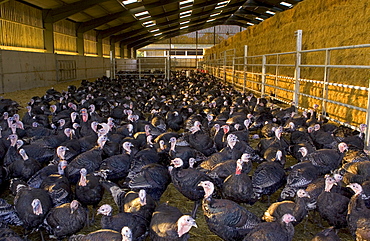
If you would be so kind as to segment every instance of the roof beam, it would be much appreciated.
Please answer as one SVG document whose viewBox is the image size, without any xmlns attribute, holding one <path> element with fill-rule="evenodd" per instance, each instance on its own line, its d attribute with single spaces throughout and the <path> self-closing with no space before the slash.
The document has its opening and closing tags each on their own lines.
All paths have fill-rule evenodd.
<svg viewBox="0 0 370 241">
<path fill-rule="evenodd" d="M 83 33 L 88 31 L 105 24 L 118 18 L 123 17 L 130 16 L 131 14 L 129 11 L 125 10 L 126 11 L 122 11 L 104 16 L 99 18 L 95 18 L 89 21 L 84 22 L 80 24 L 77 30 L 78 32 L 82 32 Z"/>
<path fill-rule="evenodd" d="M 179 19 L 174 20 L 160 24 L 158 24 L 152 27 L 153 29 L 157 27 L 166 26 L 170 25 L 171 24 L 179 23 L 183 21 L 189 20 L 195 17 L 203 17 L 203 19 L 199 19 L 195 21 L 191 21 L 190 20 L 189 25 L 201 22 L 205 22 L 206 19 L 208 19 L 208 14 L 214 13 L 214 10 L 210 11 L 204 12 L 197 14 L 190 16 L 192 17 L 184 18 L 179 20 Z M 123 40 L 128 36 L 132 36 L 138 34 L 142 32 L 146 34 L 148 33 L 148 29 L 146 28 L 140 28 L 142 29 L 126 32 L 119 35 L 113 36 L 112 35 L 111 41 L 114 42 L 118 42 Z M 215 18 L 217 18 L 225 16 L 229 17 L 234 11 L 230 10 L 231 11 L 224 12 Z M 169 28 L 180 27 L 178 26 L 179 25 L 171 27 L 166 27 Z M 164 29 L 160 29 L 162 32 L 167 30 L 166 29 L 165 27 Z"/>
<path fill-rule="evenodd" d="M 81 0 L 77 2 L 76 2 L 53 9 L 44 10 L 43 15 L 44 13 L 44 22 L 50 23 L 54 23 L 61 20 L 65 19 L 70 16 L 77 13 L 103 2 L 110 1 L 108 0 L 91 0 L 87 1 L 85 0 Z"/>
<path fill-rule="evenodd" d="M 143 22 L 151 20 L 156 20 L 162 18 L 171 16 L 176 15 L 184 11 L 196 9 L 214 5 L 216 6 L 217 2 L 213 1 L 211 2 L 213 3 L 207 2 L 201 3 L 186 7 L 180 10 L 175 10 L 156 15 L 152 15 L 152 18 L 141 21 L 140 20 L 136 21 L 129 22 L 115 27 L 110 28 L 101 32 L 100 35 L 104 38 L 112 35 L 119 32 L 135 26 L 141 25 Z M 209 13 L 215 13 L 220 11 L 223 10 L 223 11 L 228 10 L 232 8 L 238 7 L 242 4 L 240 3 L 236 3 L 232 4 L 229 4 L 225 7 L 221 9 L 217 10 L 213 10 Z M 190 19 L 194 16 L 190 16 L 189 18 L 178 19 L 178 22 L 182 22 L 186 19 Z"/>
<path fill-rule="evenodd" d="M 147 33 L 134 37 L 126 38 L 119 40 L 122 41 L 128 42 L 137 41 L 141 39 L 149 38 L 153 36 L 153 33 Z M 177 26 L 172 26 L 174 27 L 169 27 L 165 29 L 162 29 L 161 33 L 164 34 L 167 32 L 171 32 L 175 30 L 177 30 L 180 28 Z M 194 28 L 195 26 L 204 25 L 206 22 L 203 20 L 198 20 L 198 21 L 193 23 L 193 25 L 188 27 L 189 28 Z M 218 21 L 218 22 L 227 20 L 228 16 L 224 16 L 224 17 L 219 18 L 212 22 Z M 111 42 L 118 42 L 113 40 L 112 40 Z M 127 34 L 126 35 L 127 37 Z"/>
<path fill-rule="evenodd" d="M 134 40 L 127 44 L 129 48 L 134 48 L 143 43 L 148 42 L 155 42 L 159 40 L 160 39 L 162 40 L 167 38 L 184 34 L 203 29 L 217 25 L 220 25 L 226 21 L 223 19 L 219 19 L 208 23 L 204 23 L 198 24 L 185 29 L 174 28 L 172 31 L 168 31 L 167 33 L 160 36 L 152 36 L 144 37 L 140 39 Z"/>
</svg>

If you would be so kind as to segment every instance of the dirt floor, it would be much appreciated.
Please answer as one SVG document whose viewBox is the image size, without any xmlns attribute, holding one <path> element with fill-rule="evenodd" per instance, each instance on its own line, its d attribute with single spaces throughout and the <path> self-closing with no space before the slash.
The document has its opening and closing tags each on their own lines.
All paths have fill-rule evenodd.
<svg viewBox="0 0 370 241">
<path fill-rule="evenodd" d="M 19 112 L 22 118 L 25 111 L 25 107 L 32 96 L 42 96 L 46 90 L 53 87 L 58 91 L 67 90 L 68 85 L 74 85 L 79 86 L 80 81 L 75 81 L 73 82 L 66 82 L 57 84 L 53 86 L 42 88 L 37 88 L 29 90 L 3 94 L 2 98 L 10 98 L 18 102 L 23 107 Z M 294 241 L 302 241 L 311 240 L 314 234 L 319 232 L 324 228 L 320 228 L 316 223 L 319 218 L 313 219 L 314 216 L 311 212 L 307 218 L 301 223 L 295 227 L 295 232 Z M 194 203 L 183 196 L 170 184 L 166 191 L 161 198 L 161 202 L 168 202 L 172 205 L 177 207 L 185 213 L 190 213 Z M 192 228 L 190 232 L 191 235 L 190 240 L 195 241 L 211 241 L 222 240 L 216 236 L 216 235 L 209 231 L 204 218 L 201 208 L 197 211 L 197 217 L 196 221 L 199 228 Z M 241 204 L 249 210 L 259 216 L 262 216 L 264 212 L 268 207 L 267 199 L 263 199 L 262 201 L 259 201 L 252 206 Z M 100 217 L 97 217 L 96 223 L 88 228 L 85 228 L 80 232 L 85 234 L 100 229 Z M 338 232 L 339 237 L 343 240 L 355 240 L 349 233 L 348 229 L 343 229 Z M 103 200 L 101 204 L 110 203 L 117 212 L 117 208 L 114 204 L 112 197 L 106 192 Z M 2 198 L 6 199 L 9 203 L 13 203 L 13 198 L 7 190 L 3 190 Z M 40 233 L 36 233 L 28 236 L 29 240 L 37 241 L 40 240 Z M 281 191 L 279 191 L 272 196 L 271 197 L 271 202 L 276 201 Z M 289 157 L 286 166 L 295 163 L 293 158 Z M 17 232 L 21 232 L 21 228 L 15 227 L 14 228 Z M 254 146 L 258 143 L 255 141 L 250 144 Z M 46 240 L 53 240 L 48 237 L 44 234 Z M 323 222 L 324 227 L 328 227 L 327 223 Z"/>
</svg>

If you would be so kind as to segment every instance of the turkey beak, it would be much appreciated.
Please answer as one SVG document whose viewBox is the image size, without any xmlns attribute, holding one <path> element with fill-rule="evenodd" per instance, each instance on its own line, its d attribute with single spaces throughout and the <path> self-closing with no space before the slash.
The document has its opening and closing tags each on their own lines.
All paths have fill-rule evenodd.
<svg viewBox="0 0 370 241">
<path fill-rule="evenodd" d="M 194 219 L 191 219 L 190 222 L 191 226 L 198 228 L 198 227 Z"/>
</svg>

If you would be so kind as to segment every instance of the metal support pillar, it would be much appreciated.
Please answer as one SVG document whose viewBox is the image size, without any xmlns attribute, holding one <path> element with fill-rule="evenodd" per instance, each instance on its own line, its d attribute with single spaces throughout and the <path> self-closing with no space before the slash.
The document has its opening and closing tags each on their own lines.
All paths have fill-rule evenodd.
<svg viewBox="0 0 370 241">
<path fill-rule="evenodd" d="M 366 123 L 367 127 L 365 137 L 366 137 L 365 144 L 365 148 L 366 150 L 370 150 L 370 78 L 369 80 L 368 97 L 367 107 L 366 118 Z"/>
<path fill-rule="evenodd" d="M 224 81 L 226 85 L 227 82 L 227 78 L 226 67 L 227 59 L 226 50 L 224 53 L 223 65 L 224 77 Z"/>
<path fill-rule="evenodd" d="M 327 66 L 330 65 L 330 50 L 326 50 L 325 53 L 325 59 L 324 76 L 324 81 L 323 92 L 322 109 L 322 114 L 325 115 L 326 115 L 326 101 L 328 98 L 328 90 L 329 76 L 330 68 Z"/>
<path fill-rule="evenodd" d="M 266 76 L 266 57 L 264 54 L 262 57 L 262 73 L 261 88 L 261 97 L 264 97 L 265 92 Z"/>
<path fill-rule="evenodd" d="M 77 32 L 77 36 L 76 40 L 77 50 L 78 55 L 83 56 L 84 54 L 84 33 L 82 32 Z"/>
<path fill-rule="evenodd" d="M 101 37 L 99 36 L 97 36 L 97 53 L 98 57 L 103 57 L 103 42 Z"/>
<path fill-rule="evenodd" d="M 295 32 L 296 38 L 296 59 L 295 63 L 294 82 L 295 80 L 294 95 L 293 100 L 296 105 L 297 109 L 299 105 L 299 101 L 300 83 L 299 81 L 300 77 L 300 71 L 301 59 L 302 41 L 302 30 L 298 30 Z"/>
<path fill-rule="evenodd" d="M 44 21 L 44 26 L 45 30 L 44 31 L 44 44 L 46 51 L 46 53 L 54 53 L 54 38 L 53 23 L 45 22 Z"/>
<path fill-rule="evenodd" d="M 248 47 L 246 44 L 244 47 L 244 58 L 243 73 L 244 74 L 243 79 L 243 92 L 245 95 L 246 89 L 247 73 L 247 61 L 248 51 Z"/>
</svg>

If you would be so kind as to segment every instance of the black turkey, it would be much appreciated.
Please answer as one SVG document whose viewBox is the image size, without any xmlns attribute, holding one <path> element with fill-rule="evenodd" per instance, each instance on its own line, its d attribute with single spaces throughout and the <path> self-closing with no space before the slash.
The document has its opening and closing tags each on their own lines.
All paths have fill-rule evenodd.
<svg viewBox="0 0 370 241">
<path fill-rule="evenodd" d="M 192 227 L 197 227 L 195 220 L 189 215 L 185 215 L 177 208 L 164 203 L 158 206 L 153 214 L 150 224 L 149 234 L 150 240 L 155 241 L 184 241 L 188 240 L 190 236 L 189 232 Z"/>
<path fill-rule="evenodd" d="M 254 228 L 244 237 L 243 241 L 283 241 L 281 240 L 287 241 L 291 241 L 294 236 L 294 227 L 292 223 L 296 220 L 295 217 L 290 214 L 284 214 L 280 221 L 272 222 L 267 222 L 259 224 Z"/>
<path fill-rule="evenodd" d="M 68 203 L 62 204 L 51 209 L 43 221 L 43 225 L 49 233 L 59 240 L 74 234 L 81 230 L 86 224 L 87 220 L 87 210 L 83 207 L 81 205 L 77 200 L 73 200 L 72 202 Z"/>
<path fill-rule="evenodd" d="M 130 229 L 127 227 L 123 227 L 121 231 L 122 232 L 113 231 L 115 230 L 105 229 L 101 229 L 90 233 L 85 235 L 86 234 L 71 235 L 73 236 L 69 237 L 68 241 L 99 241 L 103 240 L 116 241 L 133 241 L 132 237 L 132 233 Z"/>
<path fill-rule="evenodd" d="M 361 185 L 357 183 L 352 183 L 348 186 L 356 193 L 351 199 L 349 203 L 348 208 L 347 220 L 349 228 L 353 236 L 356 237 L 356 240 L 370 240 L 370 209 L 366 206 L 365 202 L 367 202 L 370 196 L 369 190 L 365 191 Z"/>
<path fill-rule="evenodd" d="M 204 173 L 196 169 L 192 168 L 187 169 L 183 168 L 183 162 L 181 158 L 176 158 L 171 161 L 174 166 L 170 171 L 172 182 L 176 189 L 182 194 L 190 200 L 194 201 L 194 205 L 192 213 L 191 212 L 192 217 L 195 217 L 199 205 L 205 194 L 203 189 L 197 185 L 203 181 L 211 181 L 212 179 Z"/>
<path fill-rule="evenodd" d="M 148 234 L 149 220 L 145 219 L 139 215 L 132 213 L 121 212 L 113 215 L 113 211 L 112 207 L 108 204 L 104 204 L 97 210 L 97 214 L 102 214 L 101 223 L 101 229 L 108 229 L 118 231 L 122 230 L 123 227 L 127 227 L 131 230 L 132 234 L 132 238 L 135 240 L 140 241 L 144 240 Z"/>
<path fill-rule="evenodd" d="M 211 231 L 224 240 L 229 241 L 233 241 L 240 240 L 247 234 L 256 226 L 260 223 L 260 219 L 254 214 L 249 211 L 245 208 L 239 205 L 233 201 L 226 199 L 216 199 L 212 197 L 214 190 L 214 184 L 209 181 L 203 181 L 198 184 L 204 188 L 205 194 L 202 204 L 203 212 L 208 226 Z"/>
</svg>

